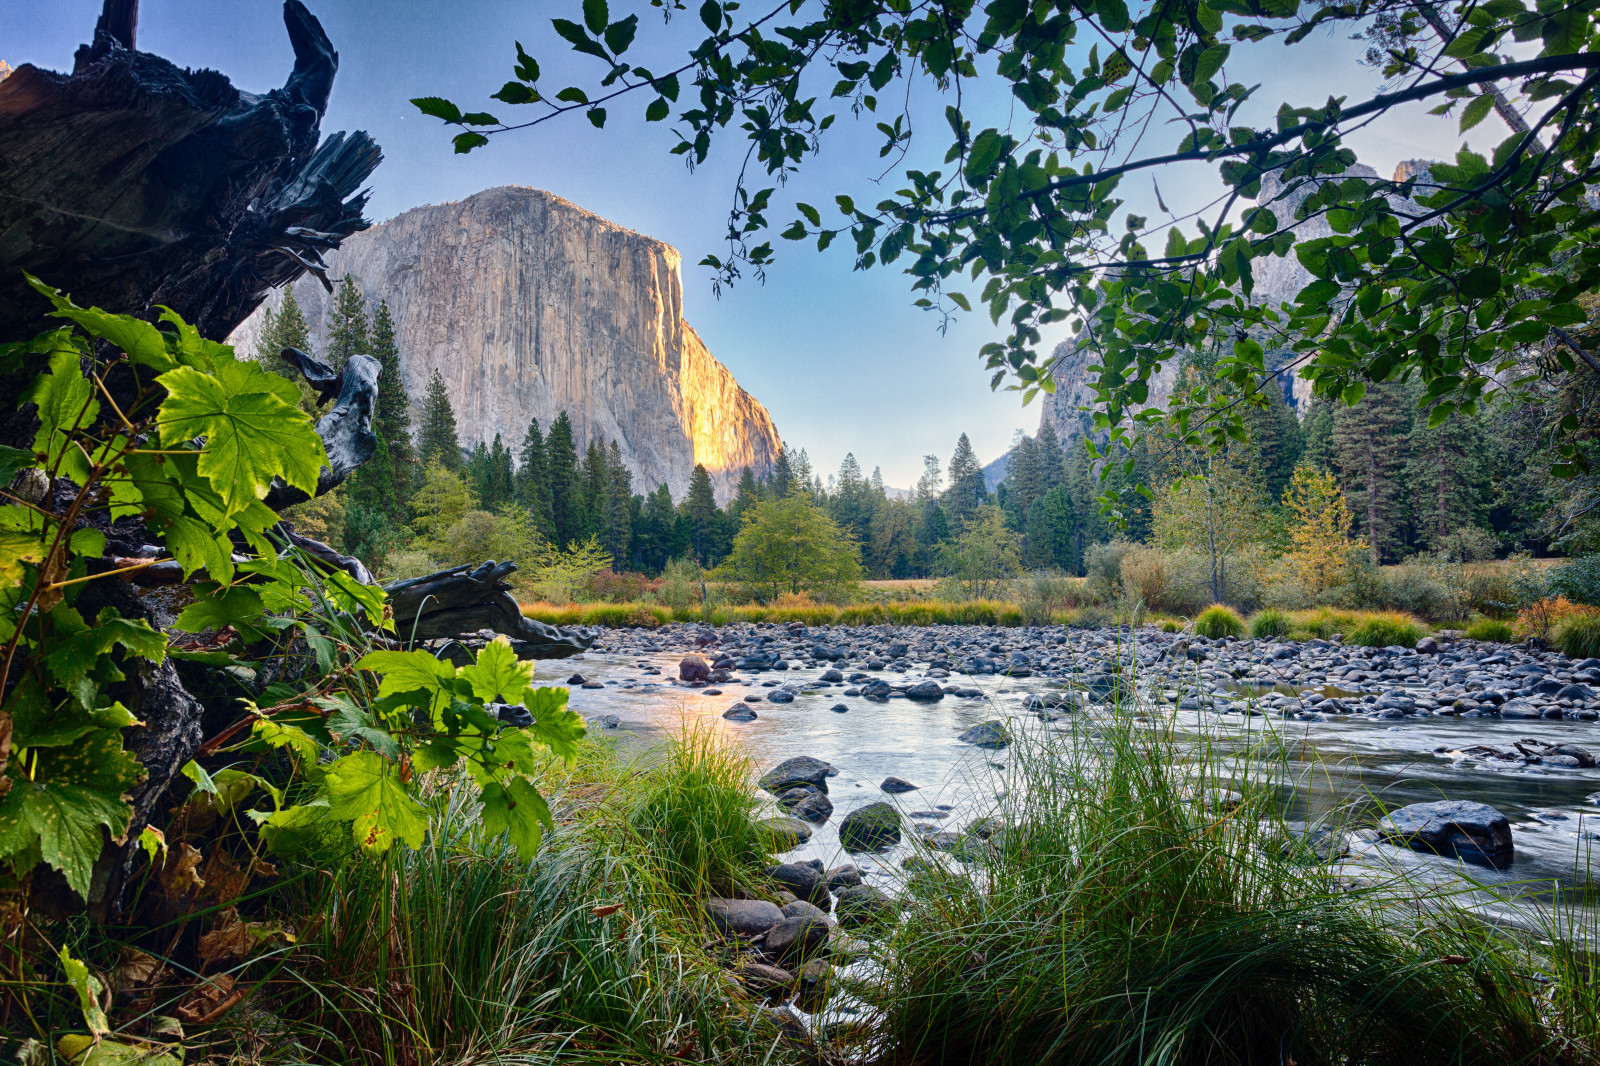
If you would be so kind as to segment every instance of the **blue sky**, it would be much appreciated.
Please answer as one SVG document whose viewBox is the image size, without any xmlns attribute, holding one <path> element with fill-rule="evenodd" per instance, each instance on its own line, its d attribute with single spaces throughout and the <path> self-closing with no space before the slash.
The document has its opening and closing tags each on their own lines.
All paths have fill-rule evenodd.
<svg viewBox="0 0 1600 1066">
<path fill-rule="evenodd" d="M 517 110 L 487 99 L 510 74 L 516 39 L 541 61 L 545 89 L 592 78 L 599 62 L 571 54 L 549 26 L 550 17 L 581 18 L 579 0 L 307 0 L 341 54 L 341 65 L 323 130 L 366 129 L 382 144 L 387 159 L 373 177 L 370 217 L 380 221 L 416 205 L 459 199 L 493 185 L 522 184 L 548 189 L 608 219 L 676 245 L 683 253 L 686 316 L 712 350 L 769 409 L 789 445 L 805 448 L 824 475 L 852 451 L 867 470 L 879 465 L 890 485 L 913 485 L 928 452 L 947 460 L 958 434 L 967 432 L 985 463 L 1006 449 L 1016 429 L 1035 430 L 1038 407 L 1023 408 L 1017 393 L 991 391 L 976 351 L 1002 334 L 982 314 L 963 318 L 941 336 L 936 318 L 912 307 L 908 279 L 894 270 L 853 273 L 846 241 L 825 254 L 783 241 L 764 287 L 749 279 L 715 298 L 701 256 L 719 251 L 742 142 L 729 140 L 693 175 L 667 151 L 675 142 L 667 123 L 644 124 L 638 107 L 613 108 L 605 131 L 596 130 L 578 116 L 500 138 L 469 156 L 453 156 L 443 124 L 416 113 L 408 98 L 438 94 L 510 119 Z M 261 92 L 281 84 L 293 64 L 278 0 L 142 0 L 138 46 L 186 66 L 216 68 L 245 90 Z M 1283 99 L 1310 106 L 1333 94 L 1361 97 L 1377 84 L 1376 74 L 1356 64 L 1361 45 L 1328 35 L 1294 52 L 1270 52 L 1229 73 L 1235 80 L 1264 83 L 1258 97 L 1270 111 Z M 8 0 L 0 6 L 0 60 L 69 71 L 74 49 L 91 36 L 100 0 Z M 796 197 L 823 206 L 842 190 L 868 202 L 879 198 L 876 117 L 857 122 L 844 115 L 819 160 L 781 193 L 773 218 L 788 221 Z M 1452 155 L 1458 144 L 1453 121 L 1428 118 L 1414 105 L 1351 139 L 1365 161 L 1386 173 L 1401 159 Z M 649 3 L 612 0 L 612 19 L 637 11 L 641 21 L 637 61 L 658 70 L 703 30 L 692 10 L 679 13 L 667 27 Z M 1175 211 L 1206 202 L 1217 188 L 1206 171 L 1161 175 L 1162 196 Z M 941 103 L 913 113 L 939 155 L 947 144 Z M 978 99 L 975 128 L 1003 121 L 1005 100 Z M 1123 188 L 1134 208 L 1155 213 L 1146 181 Z M 1478 129 L 1496 141 L 1505 134 L 1492 119 Z M 1157 132 L 1154 145 L 1176 137 Z"/>
</svg>

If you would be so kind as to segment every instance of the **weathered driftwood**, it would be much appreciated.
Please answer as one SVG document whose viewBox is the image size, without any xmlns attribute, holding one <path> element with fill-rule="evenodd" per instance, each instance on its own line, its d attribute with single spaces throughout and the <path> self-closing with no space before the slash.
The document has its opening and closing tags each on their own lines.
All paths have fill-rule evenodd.
<svg viewBox="0 0 1600 1066">
<path fill-rule="evenodd" d="M 396 635 L 404 641 L 456 637 L 487 629 L 510 636 L 519 657 L 542 659 L 567 657 L 587 649 L 594 638 L 540 623 L 523 616 L 504 578 L 518 569 L 515 563 L 489 560 L 476 567 L 463 565 L 422 577 L 394 582 L 385 587 L 394 616 Z"/>
<path fill-rule="evenodd" d="M 381 364 L 372 355 L 354 355 L 338 370 L 294 348 L 284 348 L 284 359 L 301 372 L 324 400 L 337 396 L 337 402 L 319 421 L 316 428 L 330 462 L 320 470 L 315 496 L 321 496 L 343 482 L 352 472 L 371 459 L 376 449 L 377 439 L 373 426 Z M 276 480 L 264 503 L 276 511 L 312 497 L 303 491 Z"/>
<path fill-rule="evenodd" d="M 134 50 L 138 0 L 107 0 L 92 43 L 79 48 L 71 76 L 22 65 L 0 83 L 0 339 L 19 339 L 40 331 L 47 306 L 23 281 L 22 269 L 70 291 L 77 302 L 123 313 L 144 313 L 159 305 L 171 306 L 207 336 L 226 336 L 256 308 L 269 290 L 324 267 L 320 254 L 369 224 L 362 216 L 367 196 L 356 192 L 383 157 L 366 133 L 318 135 L 339 58 L 319 24 L 299 0 L 287 0 L 283 11 L 296 62 L 285 86 L 262 95 L 240 91 L 218 72 L 182 70 L 164 58 Z"/>
</svg>

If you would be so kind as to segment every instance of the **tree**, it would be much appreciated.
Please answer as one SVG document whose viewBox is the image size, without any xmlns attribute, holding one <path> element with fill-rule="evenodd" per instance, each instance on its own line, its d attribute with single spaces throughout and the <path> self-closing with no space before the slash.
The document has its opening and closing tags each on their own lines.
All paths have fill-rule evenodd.
<svg viewBox="0 0 1600 1066">
<path fill-rule="evenodd" d="M 956 447 L 949 464 L 948 488 L 942 498 L 946 510 L 953 521 L 963 522 L 971 516 L 976 508 L 987 503 L 989 499 L 984 473 L 967 435 L 963 432 L 959 438 Z"/>
<path fill-rule="evenodd" d="M 541 535 L 548 539 L 555 539 L 555 530 L 550 490 L 550 470 L 545 441 L 537 419 L 531 419 L 519 453 L 519 464 L 514 478 L 516 500 L 528 511 Z"/>
<path fill-rule="evenodd" d="M 411 501 L 412 526 L 424 539 L 436 541 L 468 511 L 477 507 L 477 502 L 465 479 L 459 473 L 435 461 L 427 467 L 418 488 Z"/>
<path fill-rule="evenodd" d="M 1492 451 L 1480 420 L 1448 419 L 1430 427 L 1427 417 L 1417 417 L 1406 445 L 1408 462 L 1402 479 L 1418 539 L 1432 551 L 1442 551 L 1453 537 L 1486 527 L 1491 485 L 1490 471 L 1486 460 L 1492 460 Z"/>
<path fill-rule="evenodd" d="M 764 603 L 785 592 L 837 597 L 850 593 L 861 578 L 860 549 L 806 492 L 796 491 L 781 499 L 762 501 L 745 516 L 744 525 L 735 537 L 730 557 L 715 571 L 715 577 L 749 587 Z"/>
<path fill-rule="evenodd" d="M 633 498 L 631 475 L 622 458 L 618 441 L 611 440 L 605 454 L 605 485 L 603 493 L 602 543 L 618 566 L 625 566 L 633 554 L 631 550 L 631 506 Z"/>
<path fill-rule="evenodd" d="M 1284 555 L 1309 593 L 1317 596 L 1341 581 L 1352 552 L 1367 548 L 1364 543 L 1351 537 L 1353 519 L 1338 483 L 1331 472 L 1305 464 L 1296 468 L 1282 501 L 1295 517 L 1290 529 L 1291 549 Z"/>
<path fill-rule="evenodd" d="M 1248 405 L 1243 412 L 1245 439 L 1241 450 L 1246 463 L 1256 472 L 1262 494 L 1268 499 L 1275 500 L 1281 497 L 1305 451 L 1305 433 L 1293 409 L 1285 400 L 1280 389 L 1272 387 L 1265 390 L 1265 403 L 1261 406 Z"/>
<path fill-rule="evenodd" d="M 736 529 L 742 525 L 744 516 L 761 500 L 761 487 L 749 466 L 742 468 L 734 499 L 730 503 L 728 513 Z"/>
<path fill-rule="evenodd" d="M 584 522 L 583 492 L 579 481 L 578 462 L 571 420 L 564 410 L 553 423 L 546 442 L 552 515 L 557 546 L 563 548 L 583 539 L 581 533 Z"/>
<path fill-rule="evenodd" d="M 724 553 L 721 526 L 722 514 L 717 506 L 713 487 L 708 473 L 703 465 L 696 463 L 683 508 L 692 530 L 692 549 L 696 560 L 704 567 L 714 567 Z"/>
<path fill-rule="evenodd" d="M 956 539 L 943 545 L 938 553 L 941 572 L 955 580 L 968 599 L 990 598 L 998 593 L 1003 582 L 1021 571 L 1021 551 L 1018 536 L 1006 525 L 1003 512 L 997 506 L 983 505 L 974 510 Z"/>
<path fill-rule="evenodd" d="M 1405 448 L 1411 417 L 1406 395 L 1401 385 L 1387 383 L 1373 386 L 1358 405 L 1335 408 L 1332 441 L 1340 481 L 1347 487 L 1375 566 L 1394 556 L 1400 546 L 1402 511 L 1400 478 L 1405 466 Z"/>
<path fill-rule="evenodd" d="M 1077 573 L 1081 565 L 1076 548 L 1076 521 L 1074 501 L 1069 490 L 1063 485 L 1044 493 L 1029 509 L 1024 531 L 1025 563 L 1032 568 L 1057 568 L 1070 573 Z"/>
<path fill-rule="evenodd" d="M 776 461 L 766 480 L 767 495 L 774 499 L 782 499 L 788 496 L 796 483 L 787 443 L 781 445 Z"/>
<path fill-rule="evenodd" d="M 1431 0 L 1339 5 L 1232 3 L 956 4 L 765 5 L 755 10 L 711 0 L 700 11 L 710 35 L 653 72 L 633 65 L 627 51 L 662 47 L 631 16 L 612 23 L 600 4 L 557 27 L 572 49 L 602 61 L 582 86 L 540 86 L 538 62 L 521 56 L 497 100 L 536 111 L 510 120 L 429 96 L 414 103 L 456 127 L 455 151 L 470 152 L 497 136 L 583 112 L 596 127 L 631 99 L 649 121 L 673 120 L 676 153 L 698 166 L 726 139 L 746 137 L 752 165 L 738 168 L 726 251 L 706 257 L 721 287 L 774 262 L 774 238 L 852 247 L 857 270 L 905 263 L 920 304 L 943 314 L 970 309 L 968 278 L 994 321 L 1009 323 L 1009 336 L 979 351 L 996 387 L 1009 381 L 1031 396 L 1051 378 L 1042 328 L 1066 316 L 1078 319 L 1107 439 L 1094 446 L 1118 445 L 1160 422 L 1186 442 L 1220 447 L 1243 426 L 1237 401 L 1269 376 L 1262 334 L 1299 360 L 1319 396 L 1354 403 L 1364 385 L 1405 376 L 1424 382 L 1441 418 L 1526 394 L 1531 384 L 1502 374 L 1518 346 L 1539 346 L 1557 375 L 1600 369 L 1594 340 L 1568 330 L 1585 319 L 1574 298 L 1600 285 L 1600 256 L 1585 207 L 1596 180 L 1595 2 L 1471 5 L 1443 12 Z M 1487 157 L 1463 149 L 1453 162 L 1385 178 L 1349 173 L 1356 159 L 1345 135 L 1419 101 L 1453 130 L 1473 128 L 1494 112 L 1512 131 Z M 1301 54 L 1328 36 L 1370 30 L 1381 15 L 1373 58 L 1390 82 L 1367 98 L 1254 100 L 1260 87 L 1228 79 L 1231 71 L 1318 63 Z M 802 169 L 825 149 L 831 125 L 864 109 L 878 112 L 884 157 L 946 162 L 886 179 L 874 165 L 871 198 L 828 187 L 815 202 L 838 204 L 839 216 L 777 198 L 803 195 Z M 1196 392 L 1175 409 L 1139 412 L 1166 362 L 1213 345 L 1231 350 L 1221 372 L 1234 389 Z M 1140 215 L 1118 196 L 1118 182 L 1191 180 L 1206 170 L 1221 194 L 1195 217 Z M 1294 255 L 1316 278 L 1286 311 L 1250 303 L 1259 262 Z M 1336 230 L 1329 238 L 1303 238 L 1288 198 L 1305 199 L 1297 215 L 1327 214 Z M 975 129 L 973 111 L 1004 97 L 1007 125 Z M 1273 119 L 1257 129 L 1240 121 L 1245 103 Z M 1556 466 L 1577 466 L 1587 457 L 1555 448 Z M 944 104 L 947 124 L 912 122 Z M 1505 101 L 1521 93 L 1526 117 Z M 806 94 L 832 84 L 826 100 Z"/>
<path fill-rule="evenodd" d="M 423 405 L 417 450 L 419 463 L 426 464 L 437 463 L 452 471 L 459 471 L 463 464 L 455 417 L 448 392 L 436 367 L 432 374 Z"/>
<path fill-rule="evenodd" d="M 1227 558 L 1245 546 L 1261 541 L 1263 510 L 1257 473 L 1237 458 L 1207 452 L 1197 457 L 1200 472 L 1174 481 L 1164 492 L 1158 494 L 1152 518 L 1156 543 L 1165 549 L 1194 548 L 1204 553 L 1209 564 L 1212 601 L 1222 602 L 1226 593 Z"/>
<path fill-rule="evenodd" d="M 370 326 L 367 315 L 365 298 L 358 282 L 348 275 L 341 279 L 336 291 L 329 324 L 327 345 L 324 359 L 337 369 L 342 368 L 352 355 L 371 353 Z"/>
<path fill-rule="evenodd" d="M 416 473 L 410 436 L 409 403 L 401 376 L 398 350 L 394 336 L 392 319 L 386 303 L 381 304 L 371 330 L 371 355 L 379 361 L 378 398 L 372 426 L 378 441 L 374 456 L 347 480 L 347 493 L 353 507 L 372 512 L 386 521 L 376 524 L 365 518 L 355 519 L 358 527 L 372 530 L 362 536 L 363 542 L 374 544 L 405 520 L 408 501 Z M 347 543 L 347 551 L 363 558 L 367 557 Z"/>
<path fill-rule="evenodd" d="M 285 347 L 293 347 L 309 354 L 314 354 L 310 340 L 309 327 L 294 296 L 292 287 L 284 287 L 282 300 L 276 310 L 269 306 L 263 314 L 262 328 L 254 356 L 255 360 L 265 368 L 293 381 L 300 381 L 300 377 L 282 357 L 281 352 Z"/>
</svg>

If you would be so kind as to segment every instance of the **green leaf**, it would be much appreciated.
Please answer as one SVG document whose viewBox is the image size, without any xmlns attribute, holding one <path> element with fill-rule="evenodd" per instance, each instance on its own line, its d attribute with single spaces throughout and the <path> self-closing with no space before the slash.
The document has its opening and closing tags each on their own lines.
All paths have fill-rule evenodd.
<svg viewBox="0 0 1600 1066">
<path fill-rule="evenodd" d="M 1502 273 L 1496 266 L 1482 265 L 1471 269 L 1461 276 L 1458 284 L 1463 295 L 1469 298 L 1480 299 L 1492 296 L 1500 290 L 1502 283 Z"/>
<path fill-rule="evenodd" d="M 578 744 L 586 734 L 586 726 L 582 718 L 567 707 L 568 691 L 565 687 L 546 686 L 529 690 L 522 702 L 535 721 L 524 730 L 559 757 L 569 761 L 576 757 Z"/>
<path fill-rule="evenodd" d="M 491 97 L 510 104 L 519 105 L 535 102 L 539 99 L 539 95 L 527 85 L 518 81 L 508 81 Z"/>
<path fill-rule="evenodd" d="M 554 831 L 553 820 L 546 802 L 534 786 L 523 777 L 514 777 L 504 784 L 492 783 L 483 786 L 481 793 L 482 808 L 481 821 L 486 831 L 493 835 L 507 833 L 520 858 L 526 860 L 534 858 L 542 838 L 542 830 Z"/>
<path fill-rule="evenodd" d="M 592 125 L 598 128 L 603 128 L 606 120 L 607 114 L 606 109 L 596 107 L 590 109 L 586 112 L 586 116 Z"/>
<path fill-rule="evenodd" d="M 375 651 L 368 654 L 356 663 L 357 668 L 378 673 L 381 677 L 379 692 L 380 698 L 399 694 L 422 693 L 429 706 L 437 708 L 449 701 L 449 694 L 442 682 L 456 677 L 456 668 L 423 651 Z"/>
<path fill-rule="evenodd" d="M 499 125 L 500 121 L 490 113 L 484 112 L 473 112 L 463 116 L 462 120 L 463 124 L 483 126 Z"/>
<path fill-rule="evenodd" d="M 638 23 L 638 15 L 630 15 L 625 18 L 606 27 L 604 31 L 604 38 L 608 49 L 615 55 L 620 55 L 629 48 L 634 39 Z"/>
<path fill-rule="evenodd" d="M 585 23 L 590 31 L 597 35 L 603 33 L 607 28 L 609 16 L 608 6 L 606 0 L 583 0 L 582 6 Z"/>
<path fill-rule="evenodd" d="M 76 351 L 58 351 L 51 356 L 49 371 L 38 376 L 24 392 L 21 401 L 35 403 L 40 424 L 33 443 L 33 453 L 45 455 L 43 466 L 82 485 L 88 480 L 90 467 L 88 455 L 72 441 L 77 433 L 93 424 L 99 413 L 99 404 L 92 384 L 83 376 Z"/>
<path fill-rule="evenodd" d="M 506 636 L 500 635 L 479 650 L 475 663 L 459 669 L 458 676 L 470 683 L 474 696 L 486 703 L 496 701 L 512 703 L 519 703 L 532 682 L 534 671 L 532 663 L 518 660 Z"/>
<path fill-rule="evenodd" d="M 98 308 L 80 308 L 58 291 L 30 275 L 24 274 L 30 285 L 49 299 L 56 306 L 52 316 L 72 320 L 91 336 L 103 339 L 127 353 L 132 362 L 162 371 L 175 367 L 177 362 L 170 353 L 160 331 L 150 323 L 130 315 L 111 314 Z"/>
<path fill-rule="evenodd" d="M 92 870 L 103 845 L 102 826 L 115 838 L 126 832 L 131 814 L 120 793 L 108 793 L 67 780 L 27 781 L 13 777 L 11 789 L 0 802 L 0 858 L 14 855 L 36 845 L 43 860 L 61 873 L 70 888 L 82 898 L 88 899 Z M 55 749 L 42 749 L 39 762 L 44 763 Z"/>
<path fill-rule="evenodd" d="M 670 105 L 666 99 L 658 97 L 647 106 L 645 114 L 646 121 L 654 122 L 664 120 L 670 112 Z"/>
<path fill-rule="evenodd" d="M 27 450 L 4 445 L 0 445 L 0 485 L 9 485 L 19 471 L 37 465 L 34 452 Z"/>
<path fill-rule="evenodd" d="M 489 144 L 489 139 L 484 134 L 473 131 L 459 134 L 452 138 L 455 154 L 466 154 L 474 149 Z"/>
<path fill-rule="evenodd" d="M 702 23 L 713 33 L 718 33 L 722 27 L 722 10 L 717 0 L 705 0 L 700 9 L 699 13 Z"/>
<path fill-rule="evenodd" d="M 1472 99 L 1463 110 L 1460 119 L 1460 132 L 1465 132 L 1479 124 L 1488 114 L 1493 106 L 1493 99 L 1492 94 L 1486 93 Z"/>
<path fill-rule="evenodd" d="M 989 128 L 982 131 L 974 141 L 969 151 L 965 170 L 965 174 L 969 183 L 976 183 L 986 176 L 1000 155 L 1002 144 L 1002 137 L 996 129 Z"/>
<path fill-rule="evenodd" d="M 206 437 L 204 452 L 199 456 L 198 473 L 209 481 L 223 503 L 223 521 L 235 517 L 264 498 L 275 476 L 311 494 L 315 491 L 318 475 L 328 459 L 310 418 L 294 404 L 286 402 L 267 373 L 254 364 L 233 363 L 222 366 L 214 377 L 184 366 L 168 372 L 156 379 L 169 392 L 158 413 L 161 442 L 169 448 L 197 437 Z"/>
<path fill-rule="evenodd" d="M 575 87 L 568 87 L 559 91 L 556 98 L 561 101 L 570 103 L 581 104 L 589 103 L 587 95 L 582 89 Z"/>
<path fill-rule="evenodd" d="M 84 1017 L 87 1028 L 97 1037 L 111 1033 L 108 1020 L 100 1004 L 100 999 L 104 992 L 104 986 L 88 969 L 86 964 L 71 955 L 65 944 L 60 950 L 59 958 L 69 985 L 77 995 L 80 1009 Z"/>
<path fill-rule="evenodd" d="M 221 630 L 231 625 L 247 641 L 258 639 L 266 633 L 258 624 L 264 613 L 263 599 L 256 590 L 247 586 L 235 586 L 203 594 L 181 612 L 174 623 L 177 628 L 190 633 L 197 633 L 207 630 Z"/>
<path fill-rule="evenodd" d="M 462 114 L 458 106 L 448 100 L 437 97 L 424 97 L 414 98 L 410 102 L 425 114 L 442 119 L 448 123 L 457 124 L 462 120 Z"/>
<path fill-rule="evenodd" d="M 410 795 L 399 779 L 397 768 L 375 752 L 363 751 L 347 755 L 327 765 L 325 787 L 329 803 L 327 813 L 330 818 L 351 822 L 354 839 L 363 849 L 380 852 L 386 850 L 397 840 L 413 848 L 421 846 L 428 827 L 428 809 Z"/>
</svg>

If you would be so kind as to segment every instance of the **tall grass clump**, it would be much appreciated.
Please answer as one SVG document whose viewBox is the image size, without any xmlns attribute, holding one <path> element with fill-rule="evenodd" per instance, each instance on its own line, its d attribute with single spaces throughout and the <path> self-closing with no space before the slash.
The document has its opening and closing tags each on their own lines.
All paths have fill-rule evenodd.
<svg viewBox="0 0 1600 1066">
<path fill-rule="evenodd" d="M 1571 659 L 1600 657 L 1600 612 L 1588 612 L 1575 615 L 1560 623 L 1553 632 L 1553 640 L 1556 646 Z"/>
<path fill-rule="evenodd" d="M 1205 609 L 1195 618 L 1194 627 L 1197 634 L 1211 639 L 1242 636 L 1246 630 L 1245 624 L 1236 611 L 1226 605 L 1214 604 Z"/>
<path fill-rule="evenodd" d="M 1273 638 L 1280 638 L 1288 635 L 1293 627 L 1288 616 L 1282 611 L 1268 608 L 1258 612 L 1250 619 L 1250 630 L 1251 636 L 1258 639 Z"/>
<path fill-rule="evenodd" d="M 1546 1046 L 1525 963 L 1487 949 L 1473 927 L 1404 910 L 1389 916 L 1378 890 L 1342 888 L 1332 871 L 1285 847 L 1273 794 L 1230 761 L 1160 728 L 1145 732 L 1099 720 L 1066 733 L 1019 739 L 1010 756 L 1015 779 L 977 872 L 913 877 L 905 915 L 884 955 L 882 978 L 860 989 L 882 1021 L 874 1037 L 880 1066 L 930 1063 L 996 1066 L 1196 1066 L 1481 1064 L 1528 1061 Z M 1223 788 L 1241 791 L 1237 804 L 1207 801 Z"/>
<path fill-rule="evenodd" d="M 1423 636 L 1423 629 L 1412 619 L 1402 614 L 1378 614 L 1367 618 L 1344 635 L 1347 644 L 1371 647 L 1385 647 L 1395 645 L 1410 648 Z"/>
<path fill-rule="evenodd" d="M 298 1044 L 284 1061 L 343 1064 L 355 1061 L 439 1066 L 469 1062 L 548 1063 L 797 1062 L 772 1025 L 705 951 L 701 902 L 683 894 L 676 878 L 693 846 L 720 816 L 707 812 L 699 825 L 687 827 L 678 801 L 728 803 L 714 799 L 733 765 L 700 746 L 670 754 L 659 767 L 642 769 L 592 763 L 573 778 L 547 788 L 559 824 L 532 861 L 521 860 L 508 842 L 482 833 L 470 785 L 459 785 L 440 801 L 447 807 L 421 849 L 355 856 L 329 873 L 327 887 L 302 912 L 316 915 L 275 981 L 273 1010 L 284 1020 L 273 1042 Z"/>
<path fill-rule="evenodd" d="M 1488 642 L 1503 643 L 1512 643 L 1515 639 L 1515 633 L 1512 624 L 1502 619 L 1484 618 L 1471 623 L 1465 630 L 1465 636 L 1469 639 Z"/>
</svg>

